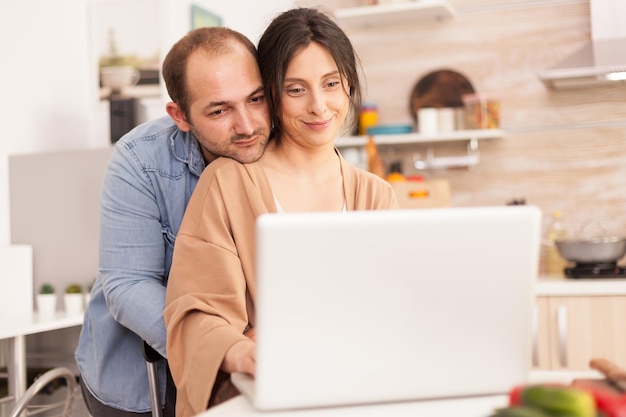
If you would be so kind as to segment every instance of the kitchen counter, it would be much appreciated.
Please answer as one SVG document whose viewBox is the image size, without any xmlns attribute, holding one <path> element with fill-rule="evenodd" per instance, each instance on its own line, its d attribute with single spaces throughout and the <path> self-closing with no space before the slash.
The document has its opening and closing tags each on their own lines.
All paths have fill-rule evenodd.
<svg viewBox="0 0 626 417">
<path fill-rule="evenodd" d="M 258 411 L 253 408 L 248 399 L 240 395 L 229 400 L 198 415 L 197 417 L 340 417 L 402 417 L 406 416 L 427 417 L 447 417 L 451 416 L 474 417 L 484 417 L 490 414 L 494 409 L 506 406 L 508 399 L 506 395 L 502 395 L 457 399 L 451 399 L 439 401 L 412 401 L 378 404 L 321 408 L 315 408 L 299 410 L 273 411 Z"/>
<path fill-rule="evenodd" d="M 613 296 L 626 295 L 626 279 L 616 278 L 601 279 L 597 278 L 591 279 L 572 279 L 561 276 L 540 275 L 535 286 L 535 294 L 538 296 Z"/>
<path fill-rule="evenodd" d="M 394 416 L 439 417 L 459 416 L 466 417 L 484 417 L 497 408 L 507 406 L 509 397 L 504 393 L 498 395 L 423 401 L 410 401 L 362 405 L 279 411 L 256 411 L 245 396 L 238 396 L 198 415 L 198 417 L 337 417 L 390 417 Z M 594 371 L 584 372 L 570 372 L 532 371 L 529 376 L 529 383 L 569 383 L 575 378 L 597 378 L 601 375 Z"/>
</svg>

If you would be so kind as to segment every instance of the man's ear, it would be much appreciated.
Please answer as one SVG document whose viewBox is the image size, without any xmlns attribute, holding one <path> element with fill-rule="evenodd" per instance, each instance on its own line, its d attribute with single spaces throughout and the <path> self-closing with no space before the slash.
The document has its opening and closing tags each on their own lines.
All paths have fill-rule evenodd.
<svg viewBox="0 0 626 417">
<path fill-rule="evenodd" d="M 166 105 L 166 111 L 168 114 L 174 121 L 180 130 L 186 132 L 190 131 L 190 126 L 185 117 L 184 113 L 178 104 L 173 102 L 168 102 Z"/>
</svg>

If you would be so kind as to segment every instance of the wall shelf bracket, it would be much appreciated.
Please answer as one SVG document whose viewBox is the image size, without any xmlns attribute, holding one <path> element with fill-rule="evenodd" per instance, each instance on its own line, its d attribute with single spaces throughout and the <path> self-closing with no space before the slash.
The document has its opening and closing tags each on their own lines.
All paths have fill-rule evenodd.
<svg viewBox="0 0 626 417">
<path fill-rule="evenodd" d="M 413 158 L 414 162 L 414 167 L 418 170 L 437 169 L 460 168 L 469 168 L 478 164 L 480 160 L 480 156 L 478 146 L 478 140 L 474 138 L 468 140 L 467 147 L 467 151 L 466 155 L 441 157 L 435 155 L 434 146 L 427 146 L 425 157 L 419 153 L 415 153 Z"/>
</svg>

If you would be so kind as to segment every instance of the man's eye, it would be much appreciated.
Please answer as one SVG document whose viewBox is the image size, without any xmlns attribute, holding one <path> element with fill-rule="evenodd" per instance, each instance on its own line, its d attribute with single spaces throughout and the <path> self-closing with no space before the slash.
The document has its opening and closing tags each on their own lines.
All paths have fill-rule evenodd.
<svg viewBox="0 0 626 417">
<path fill-rule="evenodd" d="M 255 103 L 263 102 L 265 100 L 265 96 L 263 95 L 259 96 L 258 96 L 251 98 L 251 101 Z"/>
</svg>

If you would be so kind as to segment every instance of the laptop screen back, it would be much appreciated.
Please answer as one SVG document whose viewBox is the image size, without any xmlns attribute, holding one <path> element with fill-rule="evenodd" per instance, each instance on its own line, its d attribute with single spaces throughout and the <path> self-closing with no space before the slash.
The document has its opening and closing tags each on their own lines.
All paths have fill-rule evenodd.
<svg viewBox="0 0 626 417">
<path fill-rule="evenodd" d="M 257 224 L 257 368 L 254 407 L 266 410 L 466 396 L 507 392 L 512 385 L 525 382 L 530 366 L 531 324 L 534 282 L 538 264 L 541 218 L 540 210 L 527 206 L 455 208 L 336 213 L 269 214 L 259 217 Z"/>
</svg>

